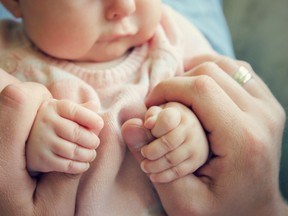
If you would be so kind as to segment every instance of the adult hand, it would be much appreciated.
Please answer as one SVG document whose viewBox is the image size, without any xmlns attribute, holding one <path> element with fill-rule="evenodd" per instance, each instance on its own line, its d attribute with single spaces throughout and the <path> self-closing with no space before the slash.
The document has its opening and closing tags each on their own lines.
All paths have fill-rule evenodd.
<svg viewBox="0 0 288 216">
<path fill-rule="evenodd" d="M 285 114 L 283 109 L 263 82 L 253 71 L 251 67 L 246 63 L 219 56 L 208 56 L 196 57 L 189 66 L 193 68 L 182 77 L 177 77 L 161 82 L 148 97 L 147 106 L 157 105 L 172 101 L 180 102 L 190 107 L 199 119 L 207 133 L 211 151 L 213 156 L 195 173 L 168 184 L 154 184 L 163 205 L 169 215 L 283 215 L 287 215 L 288 209 L 281 197 L 278 184 L 279 164 L 282 138 L 285 119 Z M 151 141 L 152 137 L 143 127 L 141 119 L 132 119 L 123 125 L 123 136 L 128 146 L 138 161 L 142 159 L 138 150 L 145 144 Z M 243 86 L 239 85 L 236 81 L 231 78 L 241 65 L 247 68 L 254 77 Z"/>
<path fill-rule="evenodd" d="M 21 83 L 9 78 L 4 80 L 5 75 L 1 77 L 1 86 L 3 89 L 4 85 L 14 83 L 13 85 L 9 85 L 4 88 L 0 95 L 0 187 L 0 209 L 1 215 L 22 215 L 26 216 L 37 215 L 74 215 L 75 207 L 76 193 L 79 180 L 79 176 L 70 176 L 60 173 L 52 173 L 43 175 L 37 180 L 31 178 L 27 172 L 25 158 L 25 142 L 27 139 L 37 111 L 44 98 L 50 97 L 50 93 L 42 85 L 33 83 Z"/>
<path fill-rule="evenodd" d="M 7 85 L 12 84 L 16 84 L 21 82 L 14 77 L 9 74 L 5 71 L 0 68 L 0 92 L 2 92 L 2 91 Z"/>
</svg>

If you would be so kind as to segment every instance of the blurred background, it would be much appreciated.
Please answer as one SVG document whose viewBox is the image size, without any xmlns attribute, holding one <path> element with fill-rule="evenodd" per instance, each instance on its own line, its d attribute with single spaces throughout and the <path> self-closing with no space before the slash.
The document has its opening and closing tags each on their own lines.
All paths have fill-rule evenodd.
<svg viewBox="0 0 288 216">
<path fill-rule="evenodd" d="M 280 102 L 286 111 L 286 117 L 288 113 L 288 0 L 230 0 L 224 0 L 224 11 L 232 36 L 233 43 L 235 50 L 236 58 L 248 61 L 260 76 L 268 85 L 276 97 Z M 288 123 L 286 120 L 286 124 L 282 147 L 282 153 L 280 179 L 281 189 L 284 196 L 288 201 Z"/>
</svg>

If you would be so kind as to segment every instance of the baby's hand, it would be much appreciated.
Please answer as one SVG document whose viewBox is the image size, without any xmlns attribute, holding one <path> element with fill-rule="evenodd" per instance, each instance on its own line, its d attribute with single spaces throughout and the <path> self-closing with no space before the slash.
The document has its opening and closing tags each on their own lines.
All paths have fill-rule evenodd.
<svg viewBox="0 0 288 216">
<path fill-rule="evenodd" d="M 154 106 L 148 109 L 145 116 L 144 123 L 145 127 L 151 130 L 151 132 L 156 139 L 141 149 L 141 153 L 145 159 L 141 163 L 141 167 L 143 171 L 149 174 L 151 181 L 161 183 L 166 183 L 194 172 L 206 162 L 209 149 L 206 135 L 200 123 L 197 118 L 189 108 L 179 103 L 174 102 L 170 102 L 160 106 Z"/>
<path fill-rule="evenodd" d="M 102 118 L 94 111 L 97 107 L 92 101 L 81 105 L 76 104 L 67 100 L 59 100 L 51 99 L 44 102 L 39 109 L 27 142 L 26 153 L 27 168 L 33 175 L 33 172 L 45 172 L 56 171 L 71 174 L 79 174 L 85 171 L 89 168 L 89 163 L 95 159 L 96 155 L 95 149 L 97 148 L 100 142 L 98 136 L 104 124 Z"/>
</svg>

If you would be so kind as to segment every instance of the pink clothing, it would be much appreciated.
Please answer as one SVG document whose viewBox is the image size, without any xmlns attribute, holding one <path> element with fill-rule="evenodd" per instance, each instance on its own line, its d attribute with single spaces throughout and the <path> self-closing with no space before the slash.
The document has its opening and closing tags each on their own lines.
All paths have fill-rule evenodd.
<svg viewBox="0 0 288 216">
<path fill-rule="evenodd" d="M 158 197 L 148 179 L 127 149 L 121 135 L 121 125 L 127 120 L 134 117 L 142 117 L 146 109 L 144 103 L 145 95 L 160 81 L 176 75 L 180 75 L 185 67 L 185 62 L 195 55 L 213 52 L 206 40 L 193 26 L 169 8 L 165 6 L 163 10 L 163 18 L 153 39 L 140 47 L 136 47 L 117 65 L 112 67 L 101 63 L 86 64 L 85 68 L 73 62 L 55 59 L 44 54 L 30 43 L 25 37 L 21 28 L 21 24 L 5 21 L 0 22 L 0 67 L 20 80 L 38 82 L 44 84 L 56 99 L 69 99 L 81 104 L 90 100 L 96 101 L 101 105 L 100 113 L 105 123 L 100 135 L 101 144 L 97 150 L 97 157 L 89 169 L 81 178 L 77 196 L 76 215 L 97 215 L 118 216 L 165 215 Z"/>
</svg>

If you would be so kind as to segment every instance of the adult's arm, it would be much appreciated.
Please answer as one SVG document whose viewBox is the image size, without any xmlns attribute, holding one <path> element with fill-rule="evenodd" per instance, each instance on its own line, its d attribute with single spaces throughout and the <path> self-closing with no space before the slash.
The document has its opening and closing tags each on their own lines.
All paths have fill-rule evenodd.
<svg viewBox="0 0 288 216">
<path fill-rule="evenodd" d="M 278 216 L 287 215 L 288 207 L 283 200 L 280 193 L 278 180 L 281 145 L 285 118 L 284 110 L 260 78 L 256 75 L 248 64 L 219 56 L 202 56 L 194 59 L 191 63 L 192 70 L 188 72 L 182 77 L 176 77 L 162 82 L 152 91 L 147 100 L 147 106 L 162 104 L 171 101 L 178 101 L 192 108 L 207 132 L 212 158 L 195 173 L 168 184 L 154 184 L 164 207 L 169 215 L 259 215 L 268 216 L 273 215 Z M 141 119 L 131 119 L 123 125 L 123 135 L 128 146 L 138 161 L 142 161 L 139 148 L 152 140 L 149 132 L 143 128 Z M 243 64 L 253 74 L 253 78 L 242 87 L 230 76 Z"/>
</svg>

